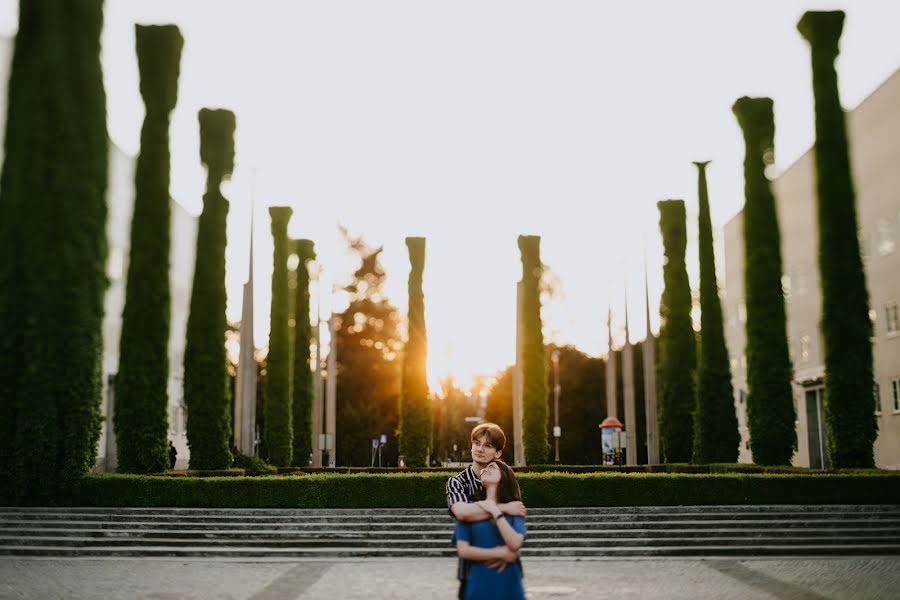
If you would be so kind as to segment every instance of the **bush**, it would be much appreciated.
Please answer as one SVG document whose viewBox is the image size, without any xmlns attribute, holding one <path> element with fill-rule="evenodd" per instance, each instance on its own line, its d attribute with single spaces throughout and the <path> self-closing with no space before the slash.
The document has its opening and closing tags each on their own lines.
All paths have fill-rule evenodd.
<svg viewBox="0 0 900 600">
<path fill-rule="evenodd" d="M 238 452 L 234 456 L 232 467 L 234 469 L 241 469 L 247 472 L 248 475 L 263 474 L 276 474 L 277 470 L 260 458 L 256 456 L 248 456 Z"/>
<path fill-rule="evenodd" d="M 444 508 L 447 472 L 375 474 L 318 474 L 283 476 L 239 477 L 227 471 L 216 477 L 162 477 L 109 474 L 95 474 L 84 477 L 57 499 L 58 504 L 77 506 L 320 508 Z M 740 504 L 892 504 L 900 494 L 900 471 L 870 471 L 866 472 L 769 474 L 557 473 L 520 473 L 519 478 L 524 501 L 531 508 L 570 506 L 717 505 Z"/>
</svg>

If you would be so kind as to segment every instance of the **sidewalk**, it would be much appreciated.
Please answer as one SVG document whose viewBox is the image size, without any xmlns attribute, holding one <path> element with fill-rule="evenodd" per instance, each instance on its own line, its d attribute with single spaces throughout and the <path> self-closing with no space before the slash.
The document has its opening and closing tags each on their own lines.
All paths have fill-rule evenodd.
<svg viewBox="0 0 900 600">
<path fill-rule="evenodd" d="M 281 599 L 367 599 L 452 599 L 456 598 L 455 559 L 367 559 L 356 561 L 249 562 L 152 560 L 22 559 L 0 558 L 0 598 L 155 599 L 207 598 L 268 600 Z M 695 599 L 711 598 L 786 599 L 894 599 L 900 586 L 900 557 L 856 558 L 710 560 L 523 560 L 529 600 L 553 599 L 638 598 Z"/>
</svg>

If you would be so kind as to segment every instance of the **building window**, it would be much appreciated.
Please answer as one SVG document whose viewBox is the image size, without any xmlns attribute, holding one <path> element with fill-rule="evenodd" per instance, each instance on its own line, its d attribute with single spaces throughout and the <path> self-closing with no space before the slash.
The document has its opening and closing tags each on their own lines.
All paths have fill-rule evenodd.
<svg viewBox="0 0 900 600">
<path fill-rule="evenodd" d="M 800 344 L 799 353 L 801 362 L 808 362 L 809 358 L 810 350 L 811 339 L 809 335 L 803 334 L 800 339 Z"/>
<path fill-rule="evenodd" d="M 892 408 L 894 413 L 900 412 L 900 378 L 896 378 L 891 381 Z"/>
<path fill-rule="evenodd" d="M 896 301 L 892 301 L 885 305 L 885 310 L 886 330 L 888 334 L 896 334 L 900 329 L 900 311 L 898 311 L 898 305 Z"/>
<path fill-rule="evenodd" d="M 877 228 L 877 250 L 880 256 L 885 256 L 894 252 L 895 248 L 895 240 L 894 236 L 893 225 L 890 220 L 886 218 L 878 219 Z"/>
<path fill-rule="evenodd" d="M 796 287 L 795 291 L 798 296 L 806 296 L 808 289 L 808 276 L 804 274 L 798 274 L 796 278 Z"/>
<path fill-rule="evenodd" d="M 882 411 L 881 409 L 880 386 L 877 382 L 873 382 L 873 392 L 875 407 L 875 414 L 880 415 Z"/>
</svg>

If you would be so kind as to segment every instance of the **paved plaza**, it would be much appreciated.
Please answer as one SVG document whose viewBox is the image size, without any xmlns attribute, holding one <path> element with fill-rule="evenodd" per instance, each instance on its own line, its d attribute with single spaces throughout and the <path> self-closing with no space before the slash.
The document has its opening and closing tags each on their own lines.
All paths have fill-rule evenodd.
<svg viewBox="0 0 900 600">
<path fill-rule="evenodd" d="M 367 559 L 351 561 L 331 560 L 292 562 L 237 562 L 193 560 L 114 559 L 32 559 L 0 558 L 0 598 L 133 599 L 171 600 L 204 598 L 269 600 L 284 599 L 418 599 L 453 600 L 456 591 L 454 559 Z M 530 600 L 549 599 L 640 598 L 695 599 L 711 598 L 784 599 L 895 599 L 900 589 L 900 557 L 856 558 L 777 559 L 637 560 L 524 560 L 527 596 Z"/>
</svg>

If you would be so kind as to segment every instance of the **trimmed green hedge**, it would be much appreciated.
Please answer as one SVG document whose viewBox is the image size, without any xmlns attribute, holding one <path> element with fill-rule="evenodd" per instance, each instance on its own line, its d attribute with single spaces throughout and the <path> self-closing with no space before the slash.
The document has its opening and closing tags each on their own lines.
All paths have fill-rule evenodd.
<svg viewBox="0 0 900 600">
<path fill-rule="evenodd" d="M 398 473 L 341 475 L 323 474 L 281 477 L 225 477 L 201 478 L 100 474 L 84 477 L 57 502 L 62 505 L 85 506 L 317 508 L 439 508 L 446 505 L 445 487 L 447 473 Z M 689 474 L 609 474 L 523 473 L 518 476 L 524 500 L 530 508 L 569 506 L 714 505 L 730 504 L 892 504 L 900 497 L 900 472 L 876 472 L 869 474 L 819 474 L 811 475 L 777 474 L 756 475 L 734 474 L 697 475 Z"/>
<path fill-rule="evenodd" d="M 548 394 L 547 365 L 542 328 L 540 290 L 540 283 L 543 267 L 540 257 L 540 236 L 519 235 L 518 241 L 523 269 L 520 318 L 521 322 L 521 341 L 522 429 L 525 463 L 542 464 L 548 459 L 550 448 L 547 429 L 549 409 L 547 399 Z"/>
</svg>

